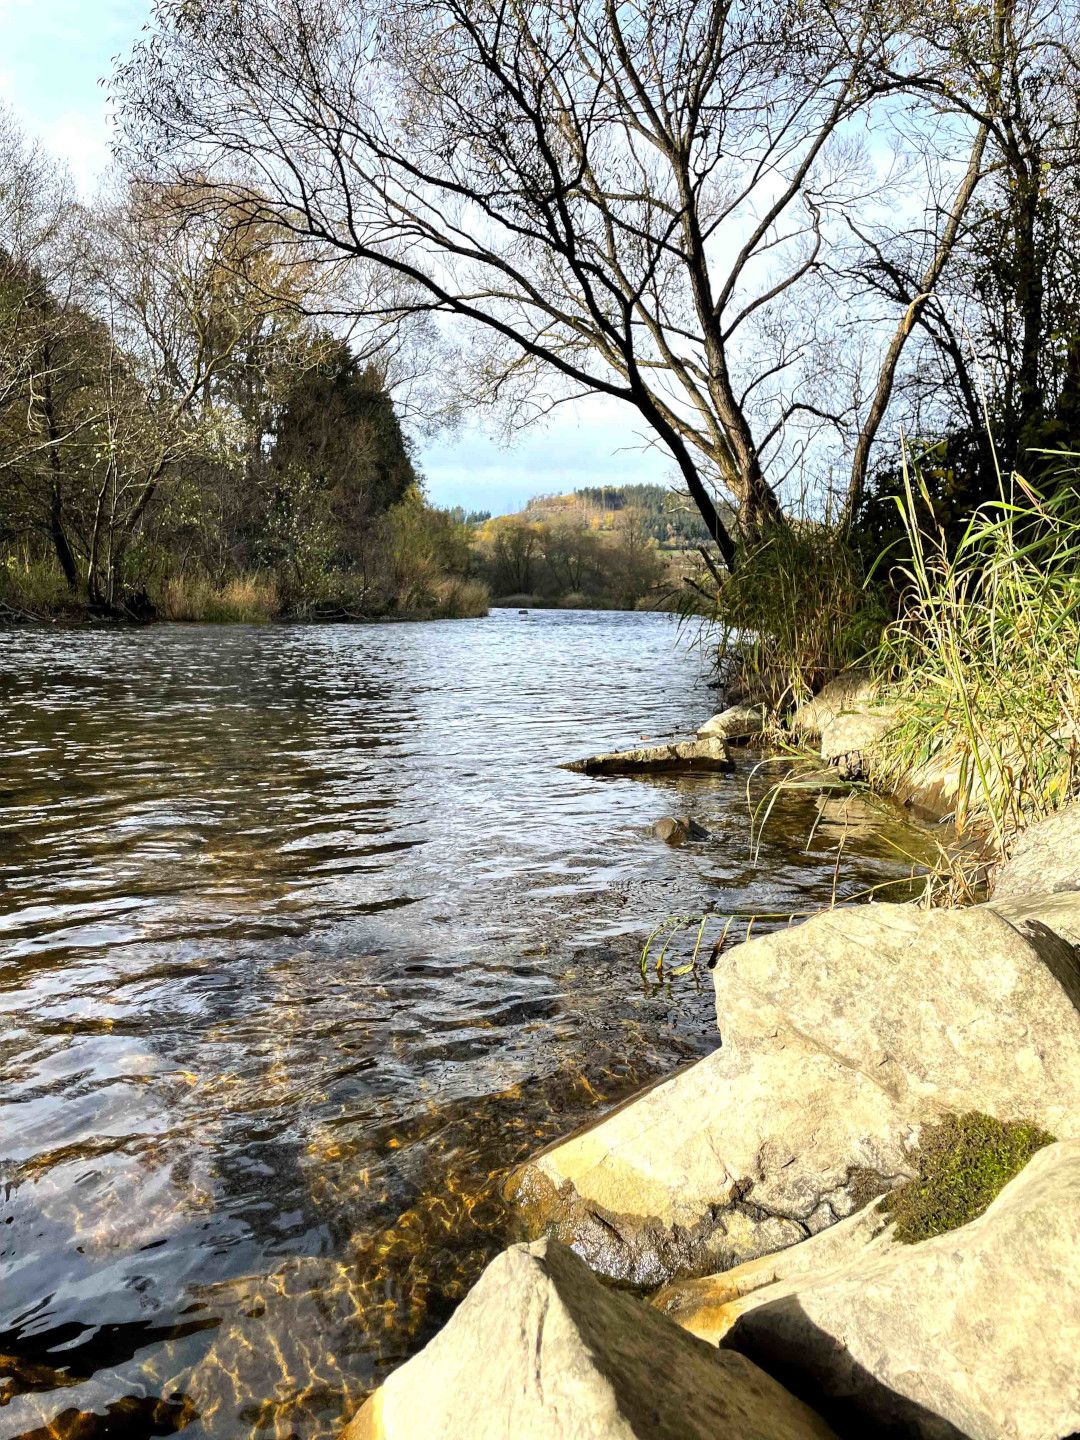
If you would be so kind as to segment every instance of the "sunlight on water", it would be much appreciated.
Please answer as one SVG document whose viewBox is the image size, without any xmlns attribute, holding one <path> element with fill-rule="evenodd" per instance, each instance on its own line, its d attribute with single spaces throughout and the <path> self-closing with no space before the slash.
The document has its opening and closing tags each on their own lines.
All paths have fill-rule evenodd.
<svg viewBox="0 0 1080 1440">
<path fill-rule="evenodd" d="M 757 866 L 750 864 L 746 777 L 596 781 L 558 769 L 560 760 L 694 726 L 714 708 L 693 653 L 666 616 L 497 612 L 489 620 L 412 626 L 0 632 L 0 1163 L 0 1436 L 66 1437 L 330 1437 L 380 1377 L 430 1337 L 513 1229 L 499 1186 L 514 1161 L 716 1042 L 708 977 L 643 986 L 636 962 L 644 934 L 664 914 L 719 909 L 789 910 L 829 900 L 835 857 L 825 832 L 802 854 L 814 813 L 812 796 L 782 801 Z M 849 840 L 843 870 L 847 894 L 906 868 L 872 832 Z M 649 835 L 656 818 L 691 807 L 715 838 L 703 846 L 671 851 Z"/>
</svg>

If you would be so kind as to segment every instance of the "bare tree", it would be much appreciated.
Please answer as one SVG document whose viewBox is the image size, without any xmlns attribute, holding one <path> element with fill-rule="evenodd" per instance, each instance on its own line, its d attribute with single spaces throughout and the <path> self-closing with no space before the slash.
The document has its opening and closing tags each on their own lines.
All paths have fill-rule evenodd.
<svg viewBox="0 0 1080 1440">
<path fill-rule="evenodd" d="M 325 0 L 255 0 L 241 7 L 160 0 L 154 34 L 119 72 L 118 94 L 132 153 L 143 166 L 176 182 L 196 171 L 202 201 L 208 177 L 228 205 L 394 273 L 408 286 L 398 303 L 473 326 L 476 393 L 546 406 L 589 391 L 635 406 L 670 452 L 729 566 L 736 549 L 714 502 L 717 490 L 732 496 L 744 532 L 779 514 L 784 468 L 821 426 L 850 438 L 855 407 L 818 402 L 832 362 L 823 334 L 837 303 L 819 283 L 830 248 L 851 242 L 844 221 L 880 198 L 882 179 L 861 135 L 874 104 L 891 106 L 891 124 L 917 123 L 896 99 L 899 81 L 921 63 L 902 6 L 806 4 L 801 0 L 675 0 L 667 6 L 598 0 L 391 0 L 376 7 Z M 963 184 L 941 224 L 939 274 L 952 243 L 948 225 L 970 196 Z M 901 346 L 883 336 L 885 366 L 895 370 Z M 869 444 L 884 407 L 877 404 L 862 425 Z"/>
</svg>

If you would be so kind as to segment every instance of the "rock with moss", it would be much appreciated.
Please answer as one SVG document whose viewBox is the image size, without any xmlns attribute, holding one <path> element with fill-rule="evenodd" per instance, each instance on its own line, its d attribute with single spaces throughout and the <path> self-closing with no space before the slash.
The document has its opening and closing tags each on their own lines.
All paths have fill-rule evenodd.
<svg viewBox="0 0 1080 1440">
<path fill-rule="evenodd" d="M 937 1122 L 924 1126 L 909 1159 L 917 1173 L 910 1181 L 833 1227 L 781 1252 L 756 1259 L 718 1274 L 670 1283 L 654 1294 L 651 1304 L 701 1338 L 717 1344 L 742 1315 L 777 1293 L 782 1282 L 789 1291 L 834 1270 L 882 1256 L 898 1244 L 914 1243 L 965 1225 L 982 1213 L 1039 1149 L 1054 1141 L 1047 1132 L 1025 1121 L 1003 1123 L 975 1112 L 963 1116 L 947 1115 Z"/>
<path fill-rule="evenodd" d="M 815 1397 L 815 1405 L 843 1434 L 920 1437 L 924 1440 L 1048 1440 L 1080 1433 L 1080 1140 L 1044 1145 L 975 1220 L 917 1243 L 900 1244 L 887 1232 L 869 1243 L 856 1243 L 831 1266 L 782 1279 L 735 1301 L 738 1311 L 721 1344 L 754 1360 L 796 1394 Z M 1015 1130 L 1004 1147 L 1013 1162 L 1030 1145 Z M 976 1164 L 978 1192 L 985 1193 L 982 1166 Z M 989 1168 L 1000 1176 L 1001 1154 Z"/>
<path fill-rule="evenodd" d="M 643 1285 L 725 1269 L 804 1240 L 916 1174 L 911 1151 L 921 1127 L 950 1112 L 981 1111 L 1006 1121 L 1024 1118 L 1061 1137 L 1080 1136 L 1080 1017 L 1070 991 L 1069 946 L 1049 925 L 1029 919 L 1019 928 L 989 906 L 930 913 L 905 905 L 872 905 L 828 912 L 802 925 L 751 941 L 722 954 L 713 973 L 722 1045 L 715 1053 L 536 1156 L 512 1175 L 508 1188 L 534 1234 L 553 1233 L 611 1278 Z"/>
<path fill-rule="evenodd" d="M 546 1240 L 531 1246 L 515 1246 L 494 1260 L 445 1328 L 424 1350 L 391 1375 L 362 1408 L 345 1433 L 344 1440 L 578 1440 L 828 1440 L 833 1432 L 807 1405 L 794 1399 L 742 1355 L 716 1352 L 631 1296 L 607 1290 L 569 1250 Z"/>
</svg>

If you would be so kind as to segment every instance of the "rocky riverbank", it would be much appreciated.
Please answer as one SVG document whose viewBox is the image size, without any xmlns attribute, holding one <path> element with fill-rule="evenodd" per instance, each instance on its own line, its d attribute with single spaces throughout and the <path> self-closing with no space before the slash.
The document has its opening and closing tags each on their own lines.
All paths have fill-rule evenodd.
<svg viewBox="0 0 1080 1440">
<path fill-rule="evenodd" d="M 535 1156 L 509 1178 L 508 1191 L 534 1238 L 495 1260 L 441 1334 L 369 1399 L 347 1432 L 348 1440 L 481 1440 L 485 1437 L 766 1437 L 887 1435 L 984 1440 L 1061 1440 L 1080 1431 L 1080 805 L 1031 828 L 1001 872 L 989 902 L 953 911 L 884 903 L 834 910 L 721 953 L 712 972 L 720 1044 L 710 1055 Z M 820 734 L 823 758 L 862 774 L 883 721 L 859 678 L 822 695 L 796 721 L 802 734 Z M 722 769 L 722 747 L 762 729 L 754 707 L 705 726 L 711 768 Z M 936 774 L 912 783 L 924 803 L 948 804 L 953 778 Z M 915 1229 L 899 1221 L 900 1199 L 926 1211 Z M 619 773 L 615 756 L 597 772 Z"/>
</svg>

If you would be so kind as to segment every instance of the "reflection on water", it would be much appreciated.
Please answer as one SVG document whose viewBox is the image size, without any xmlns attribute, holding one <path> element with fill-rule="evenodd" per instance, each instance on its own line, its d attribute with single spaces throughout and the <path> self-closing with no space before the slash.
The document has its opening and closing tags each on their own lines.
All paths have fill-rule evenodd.
<svg viewBox="0 0 1080 1440">
<path fill-rule="evenodd" d="M 0 1435 L 254 1437 L 329 1437 L 365 1392 L 431 1334 L 511 1230 L 498 1189 L 508 1165 L 643 1083 L 715 1044 L 708 977 L 643 987 L 636 965 L 642 938 L 658 917 L 706 908 L 781 910 L 828 900 L 835 859 L 824 831 L 801 853 L 814 810 L 808 796 L 781 801 L 757 866 L 749 863 L 746 776 L 595 781 L 556 768 L 561 759 L 697 724 L 713 699 L 667 616 L 497 612 L 489 620 L 406 626 L 5 632 L 0 646 Z M 849 892 L 903 869 L 877 838 L 861 833 L 848 844 L 843 873 Z M 648 834 L 654 819 L 689 806 L 715 836 L 704 846 L 670 851 Z"/>
</svg>

